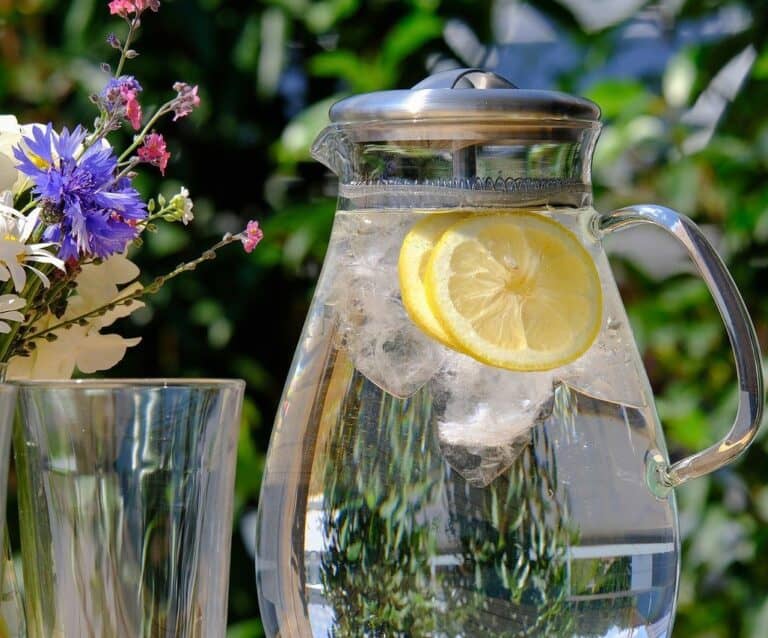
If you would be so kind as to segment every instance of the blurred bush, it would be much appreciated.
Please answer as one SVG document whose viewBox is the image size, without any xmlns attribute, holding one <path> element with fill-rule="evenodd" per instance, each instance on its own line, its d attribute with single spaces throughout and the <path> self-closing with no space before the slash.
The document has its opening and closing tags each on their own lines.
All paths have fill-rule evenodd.
<svg viewBox="0 0 768 638">
<path fill-rule="evenodd" d="M 200 85 L 204 107 L 178 126 L 162 125 L 174 158 L 168 172 L 189 188 L 196 200 L 196 222 L 186 233 L 175 227 L 153 235 L 139 259 L 146 277 L 165 271 L 250 218 L 261 218 L 267 238 L 249 258 L 234 250 L 163 290 L 124 332 L 143 335 L 144 344 L 130 352 L 116 374 L 238 376 L 247 379 L 249 391 L 239 451 L 236 522 L 232 566 L 230 638 L 261 636 L 252 566 L 252 519 L 273 415 L 319 269 L 332 222 L 334 186 L 323 167 L 311 161 L 308 150 L 333 100 L 350 93 L 411 86 L 433 70 L 454 66 L 489 66 L 526 88 L 557 88 L 585 95 L 601 104 L 606 123 L 595 159 L 596 206 L 603 211 L 626 203 L 657 202 L 677 208 L 708 228 L 726 258 L 756 322 L 763 346 L 768 338 L 768 108 L 768 2 L 618 0 L 612 3 L 566 0 L 541 2 L 448 0 L 166 0 L 158 15 L 147 15 L 131 70 L 145 84 L 145 104 L 159 103 L 177 79 Z M 636 257 L 647 252 L 640 237 L 614 246 L 614 264 L 658 402 L 673 458 L 707 446 L 730 427 L 737 392 L 727 340 L 707 291 L 672 254 L 655 260 L 651 270 Z M 759 560 L 768 547 L 768 487 L 764 483 L 768 444 L 764 435 L 740 464 L 679 490 L 684 553 L 676 636 L 691 638 L 761 638 L 768 634 L 768 568 Z M 0 0 L 0 111 L 16 114 L 21 121 L 88 122 L 93 115 L 87 96 L 101 87 L 100 63 L 110 52 L 103 39 L 121 23 L 109 17 L 105 0 Z M 148 174 L 139 184 L 148 194 L 156 184 Z"/>
</svg>

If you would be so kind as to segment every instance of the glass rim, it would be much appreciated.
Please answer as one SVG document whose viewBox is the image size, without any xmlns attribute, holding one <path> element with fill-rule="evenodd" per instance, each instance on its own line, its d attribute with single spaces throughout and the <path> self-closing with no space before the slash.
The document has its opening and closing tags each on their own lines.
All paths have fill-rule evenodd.
<svg viewBox="0 0 768 638">
<path fill-rule="evenodd" d="M 118 377 L 114 378 L 58 379 L 41 379 L 7 380 L 4 385 L 17 387 L 21 389 L 27 388 L 72 389 L 89 389 L 112 390 L 131 388 L 156 389 L 188 387 L 192 389 L 220 389 L 229 388 L 244 389 L 246 385 L 245 380 L 234 378 L 193 378 L 171 377 L 143 378 Z"/>
</svg>

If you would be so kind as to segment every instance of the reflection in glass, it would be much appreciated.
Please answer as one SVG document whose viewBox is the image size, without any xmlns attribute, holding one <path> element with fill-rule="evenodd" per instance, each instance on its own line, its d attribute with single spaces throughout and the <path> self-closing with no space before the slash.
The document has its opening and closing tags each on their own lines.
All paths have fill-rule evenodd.
<svg viewBox="0 0 768 638">
<path fill-rule="evenodd" d="M 603 283 L 603 323 L 597 340 L 584 356 L 553 371 L 515 372 L 490 367 L 430 339 L 406 316 L 398 290 L 397 259 L 404 235 L 427 213 L 416 211 L 338 211 L 328 255 L 273 432 L 259 507 L 257 571 L 262 618 L 267 635 L 296 637 L 425 636 L 436 637 L 669 638 L 674 609 L 678 556 L 674 495 L 657 499 L 646 483 L 646 455 L 664 447 L 645 375 L 604 253 L 584 232 L 594 211 L 548 210 L 548 214 L 576 234 L 590 250 Z"/>
<path fill-rule="evenodd" d="M 14 444 L 20 481 L 20 519 L 28 633 L 31 638 L 116 638 L 220 637 L 225 631 L 236 444 L 243 387 L 242 381 L 197 381 L 20 383 L 20 420 Z"/>
</svg>

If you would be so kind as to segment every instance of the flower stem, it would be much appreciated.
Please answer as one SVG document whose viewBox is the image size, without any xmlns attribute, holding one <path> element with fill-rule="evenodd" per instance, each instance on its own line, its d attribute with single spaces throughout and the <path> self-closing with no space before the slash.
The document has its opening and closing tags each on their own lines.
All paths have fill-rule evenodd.
<svg viewBox="0 0 768 638">
<path fill-rule="evenodd" d="M 39 202 L 39 199 L 31 199 L 18 213 L 23 214 L 34 208 Z"/>
<path fill-rule="evenodd" d="M 113 182 L 116 183 L 123 177 L 129 174 L 141 161 L 135 158 L 127 162 L 120 172 L 115 175 Z"/>
<path fill-rule="evenodd" d="M 0 362 L 7 363 L 24 340 L 19 338 L 19 333 L 24 326 L 28 325 L 26 321 L 22 324 L 18 323 L 12 323 L 10 332 L 4 335 L 0 343 Z M 26 285 L 19 295 L 26 300 L 35 299 L 42 283 L 40 279 L 36 277 L 28 280 Z"/>
<path fill-rule="evenodd" d="M 160 219 L 162 219 L 176 209 L 170 202 L 164 206 L 157 211 L 149 215 L 145 218 L 138 221 L 136 225 L 140 228 L 145 227 L 151 223 Z"/>
<path fill-rule="evenodd" d="M 72 281 L 72 276 L 64 276 L 59 280 L 52 284 L 47 291 L 45 303 L 39 303 L 35 309 L 34 314 L 25 321 L 25 326 L 31 327 L 49 311 L 52 305 L 58 301 L 64 295 L 66 295 Z"/>
<path fill-rule="evenodd" d="M 81 149 L 75 154 L 75 159 L 78 160 L 82 157 L 89 148 L 102 139 L 105 139 L 112 129 L 109 120 L 100 120 L 99 127 L 95 130 L 93 134 L 84 141 Z"/>
<path fill-rule="evenodd" d="M 132 39 L 134 35 L 137 22 L 137 18 L 134 18 L 129 21 L 129 29 L 125 41 L 121 50 L 121 56 L 117 67 L 115 71 L 114 77 L 118 78 L 122 72 L 127 58 L 126 54 L 129 49 Z"/>
<path fill-rule="evenodd" d="M 164 115 L 171 112 L 170 101 L 159 108 L 153 116 L 144 127 L 138 135 L 134 137 L 134 142 L 118 157 L 118 163 L 125 161 L 138 147 L 143 141 L 146 136 L 157 121 Z"/>
<path fill-rule="evenodd" d="M 205 251 L 197 258 L 188 262 L 184 262 L 168 273 L 158 277 L 150 284 L 141 287 L 131 292 L 118 297 L 112 301 L 75 317 L 62 321 L 47 328 L 26 336 L 16 348 L 22 348 L 27 343 L 43 338 L 47 338 L 58 330 L 67 329 L 77 324 L 82 324 L 87 321 L 103 314 L 120 305 L 128 305 L 144 296 L 157 293 L 161 287 L 169 281 L 186 272 L 195 270 L 197 266 L 206 261 L 214 259 L 218 250 L 231 243 L 241 240 L 241 234 L 232 235 L 228 233 L 218 242 Z"/>
</svg>

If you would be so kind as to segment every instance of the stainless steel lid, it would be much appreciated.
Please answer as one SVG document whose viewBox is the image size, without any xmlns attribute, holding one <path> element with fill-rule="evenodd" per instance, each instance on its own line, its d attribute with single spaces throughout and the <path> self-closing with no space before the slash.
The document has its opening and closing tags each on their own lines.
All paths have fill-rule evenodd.
<svg viewBox="0 0 768 638">
<path fill-rule="evenodd" d="M 598 122 L 600 114 L 599 106 L 588 100 L 560 92 L 517 89 L 513 84 L 497 74 L 480 69 L 457 69 L 433 74 L 409 90 L 382 91 L 349 97 L 333 105 L 330 110 L 331 122 L 342 124 L 382 123 L 408 120 L 422 122 L 438 120 L 444 121 L 489 120 L 519 121 L 542 120 L 572 120 L 584 122 Z"/>
</svg>

